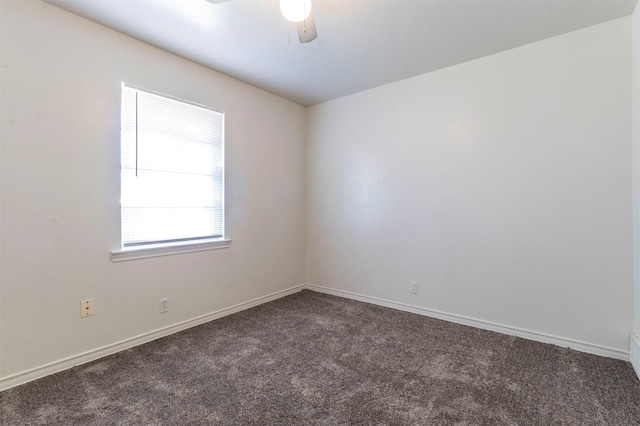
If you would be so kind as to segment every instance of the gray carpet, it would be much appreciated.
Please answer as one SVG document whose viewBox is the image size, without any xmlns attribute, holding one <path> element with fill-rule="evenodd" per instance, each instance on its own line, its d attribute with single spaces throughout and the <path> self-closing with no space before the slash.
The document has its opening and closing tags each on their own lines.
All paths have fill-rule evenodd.
<svg viewBox="0 0 640 426">
<path fill-rule="evenodd" d="M 318 293 L 305 291 L 0 393 L 1 425 L 254 425 L 360 424 L 383 425 L 640 425 L 640 385 L 629 363 L 579 352 Z"/>
</svg>

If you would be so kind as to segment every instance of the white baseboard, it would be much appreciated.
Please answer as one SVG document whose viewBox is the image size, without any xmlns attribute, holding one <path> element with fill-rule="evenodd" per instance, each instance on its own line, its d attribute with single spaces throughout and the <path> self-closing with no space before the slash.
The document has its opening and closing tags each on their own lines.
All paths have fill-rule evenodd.
<svg viewBox="0 0 640 426">
<path fill-rule="evenodd" d="M 331 288 L 319 286 L 308 283 L 303 288 L 311 290 L 391 308 L 474 327 L 520 337 L 527 339 L 569 348 L 579 351 L 607 357 L 629 361 L 629 352 L 605 346 L 552 335 L 491 322 L 412 305 Z"/>
<path fill-rule="evenodd" d="M 182 322 L 133 337 L 8 376 L 0 378 L 0 391 L 4 390 L 113 354 L 231 314 L 239 312 L 298 292 L 305 289 L 378 305 L 474 327 L 516 336 L 531 340 L 567 347 L 580 351 L 628 361 L 630 357 L 630 353 L 617 349 L 508 326 L 393 301 L 315 285 L 307 283 L 267 295 Z M 632 335 L 631 343 L 631 360 L 636 372 L 640 378 L 640 340 L 638 336 Z"/>
<path fill-rule="evenodd" d="M 635 334 L 631 334 L 630 351 L 630 361 L 633 367 L 638 378 L 640 379 L 640 337 Z"/>
<path fill-rule="evenodd" d="M 117 342 L 40 366 L 5 377 L 0 378 L 0 391 L 4 390 L 83 364 L 151 341 L 222 317 L 248 309 L 286 296 L 303 290 L 306 285 L 300 285 L 280 291 L 191 319 Z"/>
</svg>

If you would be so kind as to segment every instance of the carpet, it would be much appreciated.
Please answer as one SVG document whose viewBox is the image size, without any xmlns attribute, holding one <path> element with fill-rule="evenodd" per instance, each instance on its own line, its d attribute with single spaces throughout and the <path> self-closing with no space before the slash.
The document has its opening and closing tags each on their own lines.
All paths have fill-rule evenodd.
<svg viewBox="0 0 640 426">
<path fill-rule="evenodd" d="M 0 393 L 0 417 L 4 425 L 419 425 L 640 425 L 640 384 L 629 363 L 315 292 L 305 291 L 208 323 Z"/>
</svg>

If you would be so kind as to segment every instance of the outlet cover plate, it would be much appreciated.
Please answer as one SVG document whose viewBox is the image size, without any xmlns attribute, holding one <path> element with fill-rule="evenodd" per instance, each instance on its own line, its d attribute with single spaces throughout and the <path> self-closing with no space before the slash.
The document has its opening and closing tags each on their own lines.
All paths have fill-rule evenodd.
<svg viewBox="0 0 640 426">
<path fill-rule="evenodd" d="M 159 300 L 159 309 L 160 313 L 165 313 L 169 311 L 168 300 L 168 298 L 164 298 Z"/>
<path fill-rule="evenodd" d="M 88 316 L 92 316 L 94 314 L 94 310 L 93 299 L 86 299 L 81 301 L 81 317 L 83 318 Z"/>
</svg>

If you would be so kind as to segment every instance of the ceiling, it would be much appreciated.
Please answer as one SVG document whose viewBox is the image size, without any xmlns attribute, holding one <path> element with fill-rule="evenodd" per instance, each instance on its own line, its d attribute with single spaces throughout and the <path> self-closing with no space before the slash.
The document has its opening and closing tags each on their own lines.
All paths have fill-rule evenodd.
<svg viewBox="0 0 640 426">
<path fill-rule="evenodd" d="M 278 0 L 235 0 L 216 4 L 201 0 L 43 0 L 81 16 L 305 106 L 311 105 L 492 54 L 529 43 L 632 14 L 637 0 L 311 0 L 319 38 L 307 45 L 298 42 L 295 24 L 289 23 L 280 15 Z"/>
</svg>

